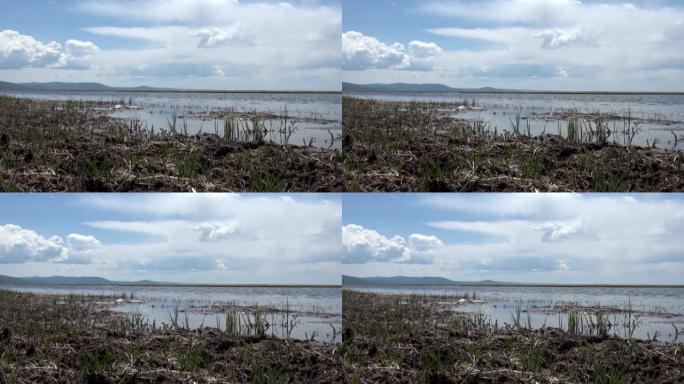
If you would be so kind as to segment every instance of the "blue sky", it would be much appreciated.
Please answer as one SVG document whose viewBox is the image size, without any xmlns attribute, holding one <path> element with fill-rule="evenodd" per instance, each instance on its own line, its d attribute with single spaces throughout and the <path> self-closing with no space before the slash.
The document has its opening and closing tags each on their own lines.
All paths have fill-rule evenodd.
<svg viewBox="0 0 684 384">
<path fill-rule="evenodd" d="M 100 276 L 116 280 L 151 280 L 204 283 L 276 283 L 299 284 L 340 284 L 340 234 L 341 204 L 339 195 L 331 194 L 107 194 L 2 194 L 0 198 L 0 273 L 15 276 L 51 275 Z"/>
<path fill-rule="evenodd" d="M 561 0 L 483 0 L 369 1 L 345 0 L 344 4 L 343 33 L 343 80 L 360 83 L 384 82 L 441 83 L 457 87 L 475 87 L 490 86 L 506 88 L 556 90 L 684 91 L 684 3 L 679 1 Z"/>
<path fill-rule="evenodd" d="M 164 87 L 214 89 L 305 89 L 337 90 L 340 86 L 340 50 L 341 6 L 338 0 L 297 0 L 288 2 L 245 0 L 67 0 L 63 1 L 29 0 L 18 2 L 6 2 L 0 15 L 0 80 L 18 82 L 41 81 L 96 81 L 117 86 L 146 85 Z"/>
<path fill-rule="evenodd" d="M 467 281 L 490 279 L 503 281 L 549 283 L 680 283 L 684 272 L 684 253 L 681 246 L 681 234 L 684 229 L 684 194 L 387 194 L 344 194 L 343 199 L 343 273 L 358 276 L 390 276 L 395 275 L 438 276 Z"/>
</svg>

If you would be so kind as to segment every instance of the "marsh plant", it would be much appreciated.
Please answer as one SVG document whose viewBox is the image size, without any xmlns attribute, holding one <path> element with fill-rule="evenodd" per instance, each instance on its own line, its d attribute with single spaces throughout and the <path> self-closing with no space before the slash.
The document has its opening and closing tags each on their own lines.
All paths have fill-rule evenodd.
<svg viewBox="0 0 684 384">
<path fill-rule="evenodd" d="M 341 356 L 356 382 L 430 383 L 443 382 L 630 382 L 675 382 L 681 378 L 682 346 L 655 341 L 630 340 L 612 336 L 610 332 L 614 324 L 605 312 L 597 311 L 588 313 L 573 309 L 558 315 L 559 327 L 543 326 L 536 330 L 527 314 L 531 309 L 518 300 L 512 309 L 510 321 L 500 324 L 481 312 L 460 312 L 457 308 L 473 301 L 466 295 L 378 294 L 343 290 L 343 346 Z"/>
<path fill-rule="evenodd" d="M 299 147 L 289 144 L 290 136 L 297 130 L 296 122 L 288 117 L 266 116 L 255 111 L 229 115 L 224 122 L 222 132 L 216 124 L 214 133 L 190 134 L 187 113 L 174 108 L 166 120 L 167 127 L 147 127 L 136 110 L 131 119 L 111 118 L 112 103 L 100 101 L 53 101 L 22 99 L 0 96 L 0 191 L 96 191 L 100 192 L 149 191 L 285 191 L 340 190 L 344 187 L 342 175 L 336 170 L 337 151 L 319 148 Z M 283 127 L 273 119 L 283 119 Z"/>
<path fill-rule="evenodd" d="M 342 367 L 336 362 L 335 345 L 313 341 L 292 342 L 267 336 L 263 326 L 266 314 L 256 315 L 262 320 L 248 320 L 259 337 L 248 338 L 240 332 L 231 333 L 202 325 L 201 329 L 191 329 L 189 322 L 185 320 L 183 303 L 174 304 L 168 311 L 170 324 L 158 326 L 141 313 L 122 313 L 111 310 L 112 303 L 125 298 L 103 295 L 43 295 L 0 290 L 0 383 L 56 382 L 86 383 L 135 382 L 307 382 L 338 383 L 343 381 Z M 234 325 L 233 330 L 240 330 L 242 325 Z"/>
<path fill-rule="evenodd" d="M 557 134 L 543 132 L 536 136 L 532 131 L 529 117 L 517 112 L 510 121 L 510 128 L 493 126 L 476 115 L 467 119 L 459 117 L 460 104 L 449 102 L 392 102 L 343 97 L 343 166 L 347 179 L 347 188 L 351 191 L 429 191 L 438 192 L 461 191 L 588 191 L 603 192 L 684 190 L 684 175 L 681 168 L 681 153 L 676 150 L 657 149 L 651 143 L 646 147 L 633 146 L 633 141 L 640 130 L 640 123 L 628 110 L 624 116 L 606 116 L 599 114 L 563 114 L 564 124 L 559 117 Z M 650 178 L 653 173 L 670 175 L 666 177 Z"/>
</svg>

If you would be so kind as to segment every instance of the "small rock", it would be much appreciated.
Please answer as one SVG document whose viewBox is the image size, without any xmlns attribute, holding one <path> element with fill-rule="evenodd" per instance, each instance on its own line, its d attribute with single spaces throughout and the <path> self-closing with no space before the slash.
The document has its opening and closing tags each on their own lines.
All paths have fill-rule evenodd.
<svg viewBox="0 0 684 384">
<path fill-rule="evenodd" d="M 8 328 L 4 328 L 2 332 L 0 334 L 0 341 L 5 341 L 10 339 L 11 337 L 11 330 Z"/>
<path fill-rule="evenodd" d="M 225 157 L 228 154 L 236 152 L 236 148 L 228 146 L 220 146 L 215 152 L 214 157 L 217 158 Z"/>
<path fill-rule="evenodd" d="M 216 351 L 219 352 L 223 352 L 235 347 L 239 345 L 239 343 L 233 340 L 222 340 L 216 347 Z"/>
</svg>

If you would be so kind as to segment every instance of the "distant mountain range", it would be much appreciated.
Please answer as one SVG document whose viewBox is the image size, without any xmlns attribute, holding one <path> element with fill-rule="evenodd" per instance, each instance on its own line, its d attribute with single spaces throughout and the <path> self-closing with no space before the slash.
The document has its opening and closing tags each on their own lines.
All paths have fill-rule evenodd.
<svg viewBox="0 0 684 384">
<path fill-rule="evenodd" d="M 343 82 L 342 87 L 343 91 L 366 92 L 447 92 L 470 93 L 498 93 L 511 92 L 515 90 L 491 88 L 492 87 L 474 88 L 455 88 L 440 84 L 412 84 L 402 83 L 382 84 L 378 83 L 372 84 L 356 84 Z"/>
<path fill-rule="evenodd" d="M 40 277 L 15 277 L 0 275 L 0 285 L 158 285 L 169 284 L 146 280 L 126 282 L 113 281 L 99 277 L 70 277 L 62 276 Z"/>
<path fill-rule="evenodd" d="M 514 283 L 501 282 L 489 280 L 475 281 L 466 282 L 462 281 L 455 281 L 441 277 L 414 277 L 404 276 L 382 277 L 365 277 L 365 278 L 343 275 L 342 280 L 343 285 L 379 285 L 383 286 L 402 285 L 483 285 L 487 286 L 498 285 L 518 285 Z"/>
<path fill-rule="evenodd" d="M 16 83 L 0 81 L 0 91 L 48 92 L 63 91 L 73 91 L 84 92 L 88 91 L 109 92 L 171 92 L 194 93 L 281 93 L 304 94 L 339 94 L 340 90 L 293 90 L 277 89 L 269 90 L 257 89 L 253 90 L 245 89 L 241 90 L 231 89 L 189 89 L 167 88 L 159 88 L 146 86 L 130 87 L 113 87 L 98 83 L 93 82 L 79 83 L 57 82 L 39 83 Z"/>
<path fill-rule="evenodd" d="M 63 285 L 104 286 L 160 286 L 183 287 L 276 287 L 280 288 L 295 287 L 320 288 L 339 288 L 340 284 L 309 284 L 253 283 L 238 283 L 234 284 L 228 283 L 193 283 L 161 282 L 148 280 L 130 281 L 114 281 L 99 277 L 73 277 L 61 276 L 39 277 L 13 277 L 4 275 L 0 275 L 0 288 L 3 286 L 56 286 Z"/>
<path fill-rule="evenodd" d="M 417 92 L 415 93 L 425 92 L 446 93 L 444 92 L 461 93 L 503 93 L 526 94 L 563 94 L 580 95 L 584 94 L 599 95 L 675 95 L 682 96 L 684 92 L 660 92 L 638 91 L 565 91 L 543 90 L 526 90 L 504 89 L 488 87 L 476 88 L 455 88 L 440 84 L 413 84 L 401 83 L 383 84 L 379 83 L 373 84 L 357 84 L 344 82 L 342 88 L 343 92 Z"/>
<path fill-rule="evenodd" d="M 164 89 L 144 86 L 125 88 L 127 87 L 112 87 L 99 83 L 70 83 L 60 82 L 38 83 L 15 83 L 0 81 L 0 90 L 11 91 L 139 91 L 158 91 Z"/>
</svg>

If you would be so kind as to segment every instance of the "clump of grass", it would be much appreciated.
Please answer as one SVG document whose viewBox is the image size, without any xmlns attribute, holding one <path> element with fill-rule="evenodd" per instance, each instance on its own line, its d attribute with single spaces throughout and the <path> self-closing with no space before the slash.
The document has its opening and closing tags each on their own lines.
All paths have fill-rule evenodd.
<svg viewBox="0 0 684 384">
<path fill-rule="evenodd" d="M 632 147 L 631 143 L 638 131 L 638 125 L 628 117 L 620 120 L 626 123 L 622 130 L 607 117 L 599 113 L 588 117 L 577 113 L 569 115 L 567 129 L 564 133 L 559 120 L 557 135 L 544 134 L 536 137 L 531 133 L 530 118 L 526 119 L 526 128 L 521 121 L 525 118 L 518 113 L 508 130 L 501 130 L 480 119 L 462 120 L 453 110 L 458 108 L 458 103 L 438 102 L 390 102 L 343 97 L 343 149 L 342 168 L 347 179 L 346 188 L 356 191 L 430 191 L 434 192 L 467 191 L 668 191 L 684 190 L 684 177 L 679 166 L 681 159 L 669 150 Z M 654 174 L 668 174 L 666 178 L 648 176 Z M 622 140 L 629 145 L 617 145 Z"/>
<path fill-rule="evenodd" d="M 141 314 L 127 314 L 111 311 L 109 304 L 117 300 L 117 296 L 53 295 L 41 295 L 0 290 L 0 378 L 6 382 L 138 382 L 203 382 L 208 376 L 219 382 L 300 382 L 313 381 L 332 384 L 344 381 L 344 368 L 337 362 L 336 345 L 313 341 L 290 342 L 265 335 L 258 339 L 228 334 L 212 328 L 190 329 L 186 320 L 183 326 L 183 310 L 180 303 L 169 309 L 169 316 L 174 326 L 155 327 Z M 263 322 L 267 315 L 264 309 L 259 316 Z"/>
<path fill-rule="evenodd" d="M 560 382 L 624 382 L 627 372 L 631 381 L 668 381 L 677 377 L 679 360 L 676 356 L 681 347 L 659 343 L 619 339 L 607 336 L 612 323 L 607 314 L 599 310 L 590 316 L 579 310 L 569 310 L 567 330 L 563 330 L 562 316 L 559 316 L 559 329 L 544 327 L 539 330 L 532 329 L 531 318 L 519 300 L 511 315 L 513 326 L 498 326 L 482 314 L 454 312 L 453 305 L 466 296 L 454 295 L 379 294 L 343 290 L 343 347 L 340 354 L 350 373 L 358 377 L 359 382 L 543 382 L 551 377 Z M 657 363 L 648 360 L 657 355 Z"/>
<path fill-rule="evenodd" d="M 239 313 L 235 310 L 231 310 L 226 313 L 225 324 L 225 330 L 228 334 L 233 335 L 240 335 L 242 332 L 241 322 Z"/>
<path fill-rule="evenodd" d="M 104 346 L 92 351 L 84 351 L 79 359 L 79 363 L 82 379 L 87 382 L 94 381 L 94 378 L 103 376 L 110 368 L 115 359 L 110 349 Z"/>
<path fill-rule="evenodd" d="M 217 191 L 332 191 L 345 189 L 345 180 L 338 167 L 339 150 L 296 147 L 286 141 L 276 145 L 266 141 L 267 128 L 265 121 L 272 121 L 275 117 L 253 111 L 239 115 L 231 115 L 225 120 L 223 138 L 217 126 L 214 134 L 185 134 L 189 128 L 187 119 L 175 108 L 167 119 L 168 127 L 156 130 L 145 126 L 138 116 L 125 120 L 110 117 L 111 103 L 76 101 L 44 101 L 0 97 L 0 191 Z M 285 118 L 289 127 L 281 135 L 291 135 L 295 128 L 295 122 Z"/>
</svg>

